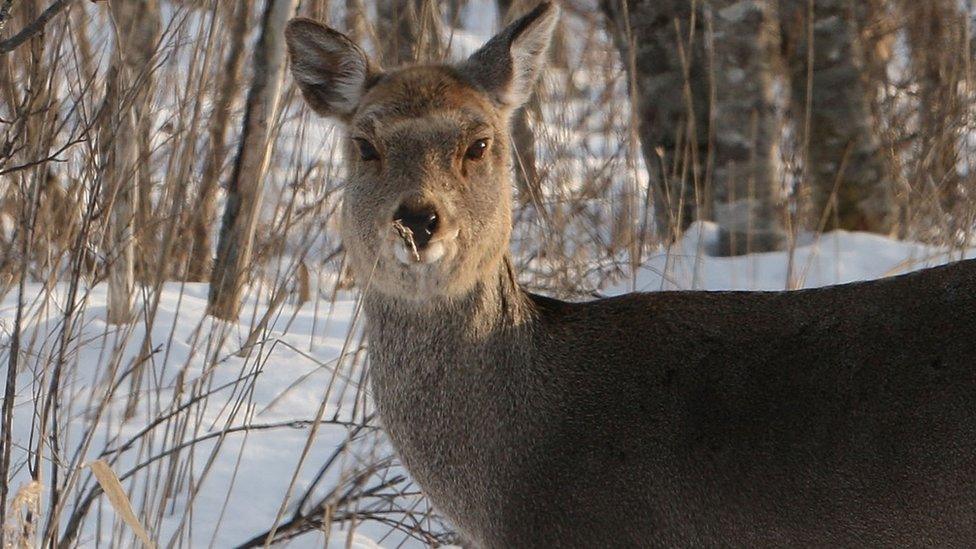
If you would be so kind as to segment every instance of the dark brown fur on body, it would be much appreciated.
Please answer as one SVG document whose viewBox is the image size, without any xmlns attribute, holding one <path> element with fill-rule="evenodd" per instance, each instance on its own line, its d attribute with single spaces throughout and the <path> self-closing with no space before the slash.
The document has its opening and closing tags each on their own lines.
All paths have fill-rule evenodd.
<svg viewBox="0 0 976 549">
<path fill-rule="evenodd" d="M 424 309 L 367 301 L 375 399 L 406 465 L 438 504 L 487 547 L 557 546 L 764 545 L 913 545 L 970 546 L 976 542 L 976 331 L 976 262 L 969 261 L 891 279 L 797 292 L 670 292 L 629 295 L 585 303 L 567 303 L 522 292 L 501 275 L 497 288 L 485 288 L 479 311 L 491 311 L 473 322 L 467 303 L 439 306 L 436 321 Z M 405 340 L 399 335 L 422 322 L 426 330 Z"/>
<path fill-rule="evenodd" d="M 341 218 L 343 240 L 363 290 L 374 400 L 399 456 L 437 507 L 477 547 L 919 545 L 974 546 L 976 535 L 976 262 L 968 261 L 885 280 L 794 292 L 668 292 L 630 295 L 584 303 L 567 303 L 527 293 L 519 287 L 506 254 L 511 221 L 508 121 L 534 83 L 557 11 L 545 4 L 513 24 L 462 65 L 381 71 L 341 34 L 304 19 L 290 24 L 288 38 L 296 78 L 313 109 L 344 121 L 361 154 L 352 158 Z M 391 225 L 405 215 L 430 241 L 414 255 L 404 255 Z"/>
</svg>

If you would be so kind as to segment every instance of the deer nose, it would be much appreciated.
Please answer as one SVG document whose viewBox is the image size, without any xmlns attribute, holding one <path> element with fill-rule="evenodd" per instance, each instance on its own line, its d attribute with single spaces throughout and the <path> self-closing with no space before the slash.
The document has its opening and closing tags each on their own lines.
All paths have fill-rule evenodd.
<svg viewBox="0 0 976 549">
<path fill-rule="evenodd" d="M 436 209 L 430 205 L 406 201 L 399 206 L 394 214 L 393 219 L 394 223 L 398 223 L 410 230 L 415 244 L 419 248 L 423 248 L 428 244 L 439 226 L 439 219 Z"/>
</svg>

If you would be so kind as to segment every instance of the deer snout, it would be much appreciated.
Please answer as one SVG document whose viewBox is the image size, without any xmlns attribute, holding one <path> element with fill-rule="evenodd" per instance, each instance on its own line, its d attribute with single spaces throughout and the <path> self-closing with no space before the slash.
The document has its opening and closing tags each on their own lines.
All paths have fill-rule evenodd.
<svg viewBox="0 0 976 549">
<path fill-rule="evenodd" d="M 406 201 L 396 209 L 393 218 L 393 223 L 409 230 L 416 248 L 423 248 L 428 245 L 441 224 L 437 209 L 433 205 Z"/>
<path fill-rule="evenodd" d="M 449 252 L 451 242 L 458 233 L 457 228 L 443 206 L 435 201 L 415 194 L 403 200 L 394 212 L 391 222 L 399 241 L 394 247 L 394 253 L 400 262 L 407 265 L 414 265 L 419 263 L 430 264 L 439 261 Z"/>
</svg>

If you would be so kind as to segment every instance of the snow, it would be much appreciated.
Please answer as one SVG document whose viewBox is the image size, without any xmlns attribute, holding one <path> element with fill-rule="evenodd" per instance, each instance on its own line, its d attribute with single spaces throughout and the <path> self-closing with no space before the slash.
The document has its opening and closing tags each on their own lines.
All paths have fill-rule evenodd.
<svg viewBox="0 0 976 549">
<path fill-rule="evenodd" d="M 687 289 L 714 290 L 782 290 L 818 287 L 892 276 L 961 259 L 974 257 L 975 250 L 948 250 L 915 242 L 901 241 L 870 233 L 835 231 L 819 236 L 802 235 L 792 254 L 792 271 L 790 267 L 789 251 L 746 255 L 734 257 L 710 257 L 705 253 L 717 240 L 718 227 L 713 223 L 699 222 L 691 226 L 677 245 L 650 256 L 641 266 L 634 280 L 622 280 L 607 290 L 609 295 L 631 291 L 645 291 Z"/>
<path fill-rule="evenodd" d="M 314 420 L 322 399 L 326 400 L 324 420 L 362 424 L 367 411 L 361 409 L 360 367 L 335 368 L 335 362 L 344 346 L 354 353 L 358 344 L 351 326 L 355 304 L 352 295 L 344 295 L 333 305 L 329 318 L 314 323 L 314 302 L 300 308 L 285 306 L 255 342 L 250 357 L 236 356 L 248 341 L 250 312 L 259 300 L 250 299 L 240 323 L 223 324 L 205 317 L 206 285 L 166 283 L 162 292 L 148 347 L 158 350 L 147 363 L 149 376 L 135 418 L 122 422 L 128 383 L 111 398 L 84 461 L 96 459 L 104 448 L 117 448 L 175 402 L 186 402 L 192 393 L 225 386 L 195 411 L 196 425 L 181 438 L 181 442 L 240 425 L 281 425 L 274 429 L 229 434 L 220 447 L 216 438 L 196 445 L 197 461 L 192 466 L 201 479 L 208 458 L 215 459 L 196 495 L 181 544 L 188 547 L 212 542 L 219 547 L 237 544 L 271 526 L 310 432 L 306 425 L 288 423 Z M 72 433 L 64 449 L 77 446 L 101 398 L 88 399 L 90 391 L 101 396 L 108 388 L 104 378 L 113 363 L 112 348 L 121 344 L 123 350 L 117 354 L 124 371 L 140 353 L 147 325 L 141 321 L 130 330 L 105 324 L 106 286 L 101 283 L 83 291 L 79 304 L 80 326 L 68 348 L 64 404 Z M 28 445 L 35 396 L 45 384 L 37 375 L 54 356 L 60 316 L 68 289 L 61 284 L 50 293 L 50 303 L 45 306 L 43 286 L 29 283 L 25 293 L 27 306 L 22 334 L 27 352 L 23 353 L 16 400 L 14 440 L 21 448 Z M 354 426 L 323 424 L 309 451 L 310 458 L 298 477 L 295 492 L 299 497 L 311 483 L 323 460 L 354 432 Z M 185 492 L 175 500 L 154 535 L 162 542 L 178 532 L 188 500 Z M 5 342 L 14 322 L 16 295 L 13 291 L 0 304 L 0 325 Z M 136 445 L 111 464 L 119 476 L 144 459 Z M 365 452 L 389 450 L 373 448 L 369 435 L 362 443 L 363 460 L 371 459 Z M 360 526 L 357 536 L 372 532 L 378 538 L 387 530 Z M 14 488 L 28 481 L 23 467 L 11 483 Z M 21 450 L 14 449 L 15 471 L 27 455 Z M 217 345 L 226 332 L 226 341 L 205 360 L 207 346 Z M 338 483 L 338 475 L 326 476 L 322 485 L 330 487 Z M 81 541 L 96 537 L 91 523 Z M 137 487 L 131 497 L 136 507 L 141 499 Z"/>
</svg>

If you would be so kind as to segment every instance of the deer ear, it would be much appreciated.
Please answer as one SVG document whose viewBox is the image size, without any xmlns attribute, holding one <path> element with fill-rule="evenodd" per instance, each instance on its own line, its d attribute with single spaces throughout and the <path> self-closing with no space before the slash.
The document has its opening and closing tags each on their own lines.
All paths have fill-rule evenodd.
<svg viewBox="0 0 976 549">
<path fill-rule="evenodd" d="M 551 2 L 543 2 L 530 12 L 515 21 L 491 39 L 462 64 L 461 70 L 492 95 L 496 102 L 514 109 L 525 103 L 531 95 L 535 83 L 545 64 L 549 44 L 559 16 L 559 8 Z"/>
<path fill-rule="evenodd" d="M 379 70 L 359 47 L 343 34 L 310 19 L 297 18 L 290 20 L 284 32 L 291 60 L 291 71 L 306 101 L 313 110 L 323 116 L 345 119 L 354 112 L 365 91 L 367 82 L 379 74 Z"/>
</svg>

